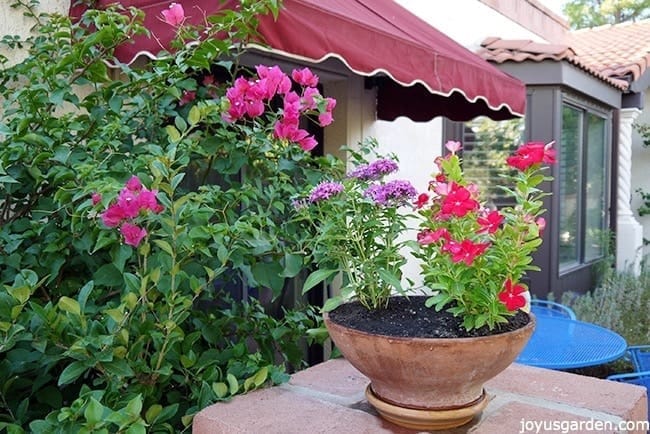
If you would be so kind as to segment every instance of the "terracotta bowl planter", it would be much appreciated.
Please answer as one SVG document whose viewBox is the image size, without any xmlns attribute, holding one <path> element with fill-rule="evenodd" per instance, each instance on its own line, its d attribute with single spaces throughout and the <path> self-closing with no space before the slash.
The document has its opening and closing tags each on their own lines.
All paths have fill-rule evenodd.
<svg viewBox="0 0 650 434">
<path fill-rule="evenodd" d="M 446 429 L 466 424 L 487 405 L 483 384 L 501 372 L 512 363 L 523 349 L 533 332 L 536 318 L 531 314 L 527 325 L 514 331 L 481 337 L 461 338 L 409 338 L 370 334 L 334 323 L 326 313 L 324 319 L 331 338 L 344 356 L 351 364 L 372 381 L 366 392 L 368 400 L 384 418 L 404 427 L 425 430 Z"/>
</svg>

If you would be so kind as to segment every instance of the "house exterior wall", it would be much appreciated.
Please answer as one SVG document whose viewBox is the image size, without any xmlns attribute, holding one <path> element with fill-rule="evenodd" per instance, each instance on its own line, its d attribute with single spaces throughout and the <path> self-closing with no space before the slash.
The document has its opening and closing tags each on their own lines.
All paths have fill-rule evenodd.
<svg viewBox="0 0 650 434">
<path fill-rule="evenodd" d="M 17 35 L 23 38 L 28 35 L 33 24 L 33 19 L 29 17 L 24 16 L 22 9 L 15 9 L 10 6 L 11 1 L 2 1 L 0 4 L 0 36 L 9 35 Z M 41 0 L 39 6 L 35 9 L 36 13 L 54 13 L 67 14 L 70 6 L 70 0 Z M 0 47 L 0 54 L 8 57 L 11 64 L 20 61 L 20 57 L 14 49 L 9 53 Z"/>
<path fill-rule="evenodd" d="M 556 43 L 563 40 L 568 24 L 563 20 L 553 14 L 534 0 L 456 0 L 452 2 L 445 2 L 442 8 L 439 2 L 416 0 L 395 0 L 401 5 L 432 25 L 462 45 L 473 51 L 477 50 L 484 39 L 491 36 L 498 36 L 504 39 L 528 39 L 538 42 L 547 42 Z"/>
<path fill-rule="evenodd" d="M 650 240 L 650 215 L 642 216 L 638 216 L 638 209 L 643 202 L 636 190 L 640 188 L 646 193 L 650 193 L 650 178 L 648 175 L 648 167 L 650 167 L 650 148 L 644 147 L 642 137 L 636 129 L 633 129 L 632 136 L 632 155 L 631 178 L 631 191 L 632 197 L 631 204 L 631 208 L 636 218 L 643 227 L 643 234 L 644 238 Z M 650 124 L 650 88 L 645 93 L 644 108 L 641 112 L 636 120 L 635 124 Z M 644 256 L 650 254 L 650 246 L 644 246 L 643 253 Z"/>
</svg>

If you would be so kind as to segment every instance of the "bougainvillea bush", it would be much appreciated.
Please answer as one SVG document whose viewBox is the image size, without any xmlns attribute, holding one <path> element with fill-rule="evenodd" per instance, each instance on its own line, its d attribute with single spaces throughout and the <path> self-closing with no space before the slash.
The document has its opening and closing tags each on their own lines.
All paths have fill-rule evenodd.
<svg viewBox="0 0 650 434">
<path fill-rule="evenodd" d="M 429 192 L 418 196 L 416 205 L 422 218 L 417 239 L 420 248 L 414 254 L 421 259 L 424 285 L 436 293 L 426 301 L 427 306 L 440 310 L 445 309 L 462 319 L 466 331 L 486 326 L 491 330 L 528 305 L 530 298 L 527 287 L 520 281 L 526 272 L 538 268 L 532 264 L 532 255 L 542 243 L 541 233 L 545 227 L 543 199 L 548 194 L 539 188 L 540 184 L 551 179 L 543 173 L 546 164 L 554 163 L 556 154 L 551 144 L 530 142 L 523 145 L 507 158 L 507 164 L 514 172 L 504 173 L 501 187 L 513 200 L 514 205 L 496 209 L 486 206 L 477 185 L 464 177 L 459 154 L 461 143 L 452 141 L 446 144 L 449 154 L 436 159 L 437 171 L 429 184 Z"/>
<path fill-rule="evenodd" d="M 140 10 L 88 10 L 77 23 L 64 16 L 38 14 L 37 2 L 17 0 L 16 5 L 35 21 L 34 35 L 26 39 L 6 35 L 1 42 L 6 51 L 25 49 L 26 57 L 14 64 L 3 56 L 0 78 L 0 317 L 0 432 L 181 432 L 189 429 L 193 414 L 212 402 L 287 378 L 287 370 L 302 367 L 306 330 L 317 326 L 317 315 L 308 307 L 288 311 L 251 299 L 240 301 L 230 296 L 242 287 L 280 301 L 304 266 L 300 247 L 308 235 L 290 217 L 297 184 L 315 184 L 325 172 L 341 170 L 334 161 L 312 157 L 309 151 L 317 142 L 299 123 L 305 116 L 324 126 L 331 122 L 335 103 L 315 90 L 319 78 L 306 69 L 284 72 L 275 66 L 235 69 L 237 48 L 250 34 L 260 13 L 278 13 L 276 1 L 242 2 L 240 9 L 206 20 L 209 28 L 189 28 L 177 6 L 161 19 L 178 28 L 179 40 L 173 55 L 164 55 L 141 68 L 118 63 L 110 70 L 115 47 L 144 32 Z M 202 34 L 208 43 L 185 44 Z M 233 39 L 213 39 L 217 32 Z"/>
</svg>

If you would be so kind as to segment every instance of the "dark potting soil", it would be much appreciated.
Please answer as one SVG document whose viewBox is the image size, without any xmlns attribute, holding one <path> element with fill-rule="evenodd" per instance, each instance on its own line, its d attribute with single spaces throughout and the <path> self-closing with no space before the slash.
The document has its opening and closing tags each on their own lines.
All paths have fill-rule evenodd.
<svg viewBox="0 0 650 434">
<path fill-rule="evenodd" d="M 377 334 L 399 337 L 448 338 L 488 336 L 515 330 L 525 326 L 529 321 L 529 317 L 526 313 L 519 311 L 513 316 L 508 318 L 508 322 L 498 325 L 492 330 L 484 327 L 467 332 L 462 326 L 462 319 L 454 316 L 444 309 L 438 312 L 433 308 L 427 308 L 425 304 L 426 296 L 415 296 L 405 297 L 399 296 L 390 298 L 387 308 L 370 311 L 357 302 L 345 303 L 328 313 L 333 322 L 361 331 Z"/>
</svg>

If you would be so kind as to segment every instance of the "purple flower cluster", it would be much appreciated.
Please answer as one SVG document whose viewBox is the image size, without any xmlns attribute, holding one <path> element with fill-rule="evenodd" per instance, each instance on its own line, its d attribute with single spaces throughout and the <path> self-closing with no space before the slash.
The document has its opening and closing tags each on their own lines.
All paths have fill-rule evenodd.
<svg viewBox="0 0 650 434">
<path fill-rule="evenodd" d="M 395 161 L 388 159 L 380 159 L 370 163 L 361 165 L 356 168 L 347 176 L 361 180 L 379 180 L 384 176 L 398 170 L 398 166 Z"/>
<path fill-rule="evenodd" d="M 311 192 L 309 198 L 309 202 L 316 203 L 321 201 L 326 200 L 342 192 L 344 188 L 342 184 L 337 182 L 332 182 L 326 181 L 318 184 Z"/>
<path fill-rule="evenodd" d="M 409 181 L 403 180 L 394 180 L 383 184 L 376 184 L 368 187 L 364 193 L 365 196 L 370 198 L 379 205 L 385 206 L 391 204 L 402 204 L 411 201 L 417 194 L 416 190 Z"/>
</svg>

